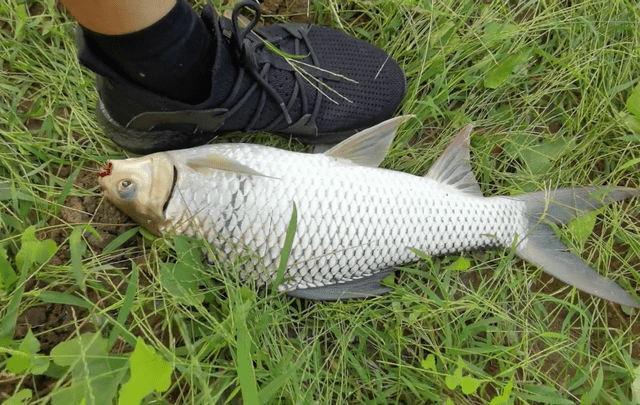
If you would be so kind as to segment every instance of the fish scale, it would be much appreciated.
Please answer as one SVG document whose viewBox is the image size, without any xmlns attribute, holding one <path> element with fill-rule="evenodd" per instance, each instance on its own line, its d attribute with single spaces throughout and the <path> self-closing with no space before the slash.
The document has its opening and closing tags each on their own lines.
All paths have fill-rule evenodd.
<svg viewBox="0 0 640 405">
<path fill-rule="evenodd" d="M 257 176 L 215 171 L 195 171 L 180 162 L 189 161 L 188 151 L 174 157 L 178 174 L 174 196 L 165 210 L 169 222 L 161 231 L 173 229 L 192 237 L 203 235 L 211 245 L 225 253 L 227 261 L 249 254 L 257 254 L 264 269 L 254 269 L 254 261 L 244 262 L 243 273 L 257 275 L 260 283 L 267 283 L 274 278 L 294 202 L 298 213 L 297 228 L 285 275 L 291 279 L 279 287 L 283 290 L 309 288 L 350 281 L 417 259 L 417 255 L 407 248 L 411 247 L 433 255 L 441 255 L 457 251 L 492 246 L 509 246 L 516 234 L 524 235 L 527 223 L 524 213 L 524 203 L 503 197 L 485 199 L 451 190 L 433 180 L 403 173 L 353 165 L 325 155 L 297 156 L 275 149 L 249 145 L 219 146 L 211 145 L 211 151 L 251 167 L 265 176 Z M 201 187 L 205 184 L 215 184 L 215 187 Z"/>
<path fill-rule="evenodd" d="M 584 213 L 629 197 L 640 197 L 640 190 L 623 187 L 584 187 L 547 190 L 506 197 L 484 197 L 469 165 L 470 124 L 462 129 L 424 177 L 377 168 L 389 150 L 397 125 L 407 117 L 397 117 L 354 135 L 320 155 L 300 154 L 257 145 L 236 144 L 210 145 L 190 149 L 165 152 L 119 161 L 109 161 L 98 179 L 106 197 L 146 228 L 157 235 L 180 234 L 206 239 L 221 258 L 233 262 L 241 278 L 267 283 L 274 279 L 294 205 L 298 212 L 297 227 L 281 290 L 295 297 L 319 300 L 358 298 L 387 293 L 390 289 L 380 286 L 381 279 L 395 267 L 419 259 L 410 247 L 435 256 L 461 251 L 490 247 L 515 248 L 516 255 L 543 268 L 545 272 L 588 293 L 627 306 L 640 307 L 635 298 L 617 284 L 594 271 L 557 238 L 550 223 L 563 224 Z"/>
</svg>

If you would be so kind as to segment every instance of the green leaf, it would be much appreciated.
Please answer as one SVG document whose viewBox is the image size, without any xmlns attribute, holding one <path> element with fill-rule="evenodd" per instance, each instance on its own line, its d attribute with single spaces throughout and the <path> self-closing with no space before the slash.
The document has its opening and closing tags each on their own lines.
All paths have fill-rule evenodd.
<svg viewBox="0 0 640 405">
<path fill-rule="evenodd" d="M 98 357 L 106 355 L 106 345 L 103 338 L 99 335 L 95 333 L 84 333 L 78 337 L 58 344 L 51 350 L 50 354 L 54 362 L 61 366 L 71 366 L 81 360 L 92 357 Z"/>
<path fill-rule="evenodd" d="M 67 387 L 55 390 L 52 395 L 52 405 L 74 405 L 83 404 L 106 405 L 112 405 L 117 393 L 117 389 L 127 371 L 127 360 L 124 356 L 106 355 L 96 358 L 87 357 L 77 363 L 72 369 L 72 374 L 71 385 Z"/>
<path fill-rule="evenodd" d="M 501 60 L 501 61 L 487 72 L 485 77 L 484 84 L 484 88 L 494 89 L 505 83 L 512 75 L 513 71 L 517 66 L 526 62 L 531 52 L 531 48 L 527 48 L 514 55 L 510 55 Z"/>
<path fill-rule="evenodd" d="M 25 342 L 23 341 L 20 346 L 20 353 L 13 354 L 6 362 L 6 368 L 8 372 L 15 374 L 20 374 L 27 370 L 29 366 L 29 359 L 28 352 L 23 352 L 22 344 Z"/>
<path fill-rule="evenodd" d="M 32 391 L 29 389 L 22 389 L 7 399 L 2 403 L 5 405 L 26 405 L 31 400 L 32 396 Z"/>
<path fill-rule="evenodd" d="M 7 342 L 5 341 L 11 342 L 14 334 L 18 315 L 18 311 L 22 297 L 24 293 L 27 270 L 24 270 L 17 287 L 12 293 L 11 299 L 2 318 L 0 318 L 0 341 Z"/>
<path fill-rule="evenodd" d="M 116 395 L 118 387 L 127 371 L 127 357 L 108 354 L 105 339 L 95 333 L 85 333 L 73 339 L 60 343 L 53 348 L 50 355 L 54 362 L 60 366 L 69 366 L 72 374 L 71 385 L 67 387 L 55 390 L 52 396 L 52 405 L 75 405 L 83 403 L 91 403 L 95 405 L 111 405 Z"/>
<path fill-rule="evenodd" d="M 448 389 L 453 390 L 459 385 L 461 384 L 462 376 L 462 368 L 458 368 L 454 371 L 454 375 L 447 375 L 445 378 L 445 383 Z"/>
<path fill-rule="evenodd" d="M 465 271 L 469 269 L 470 267 L 470 261 L 467 259 L 463 257 L 459 257 L 455 262 L 451 264 L 448 268 L 453 271 Z"/>
<path fill-rule="evenodd" d="M 584 245 L 589 237 L 592 233 L 597 219 L 598 211 L 592 211 L 580 217 L 573 219 L 568 225 L 568 229 L 571 234 L 577 241 L 581 248 L 584 248 Z"/>
<path fill-rule="evenodd" d="M 30 226 L 25 230 L 21 236 L 21 248 L 16 255 L 15 260 L 16 265 L 19 271 L 27 270 L 30 266 L 32 262 L 32 254 L 30 254 L 28 244 L 38 243 L 35 237 L 35 226 Z"/>
<path fill-rule="evenodd" d="M 513 24 L 492 21 L 488 22 L 484 28 L 483 41 L 486 42 L 496 39 L 508 38 L 514 35 L 518 31 L 518 26 Z"/>
<path fill-rule="evenodd" d="M 21 248 L 16 255 L 16 265 L 19 270 L 30 267 L 34 264 L 41 265 L 49 261 L 53 256 L 57 250 L 57 246 L 53 240 L 47 240 L 41 241 L 35 238 L 35 227 L 31 226 L 26 229 L 21 237 Z"/>
<path fill-rule="evenodd" d="M 640 403 L 640 366 L 636 367 L 638 368 L 635 368 L 633 373 L 634 377 L 631 388 L 632 392 L 632 402 L 638 404 L 636 403 Z"/>
<path fill-rule="evenodd" d="M 446 44 L 450 37 L 450 35 L 445 36 L 445 34 L 453 34 L 454 30 L 450 33 L 448 32 L 455 27 L 455 24 L 451 21 L 443 23 L 442 27 L 431 33 L 429 37 L 429 46 L 431 47 L 438 46 L 442 46 Z"/>
<path fill-rule="evenodd" d="M 15 12 L 18 18 L 17 17 L 15 32 L 15 36 L 18 41 L 23 41 L 25 36 L 25 32 L 24 28 L 27 17 L 27 10 L 26 12 L 27 4 L 20 4 L 15 8 Z"/>
<path fill-rule="evenodd" d="M 10 291 L 13 286 L 18 278 L 10 263 L 7 259 L 7 255 L 6 250 L 2 247 L 0 247 L 0 290 Z"/>
<path fill-rule="evenodd" d="M 632 134 L 634 135 L 628 135 L 617 137 L 618 140 L 625 142 L 636 142 L 640 143 L 640 135 L 636 134 Z"/>
<path fill-rule="evenodd" d="M 82 270 L 82 257 L 86 249 L 86 244 L 82 238 L 82 234 L 84 230 L 83 226 L 78 226 L 73 229 L 69 238 L 69 248 L 71 261 L 72 273 L 77 284 L 84 292 L 85 288 L 85 279 Z"/>
<path fill-rule="evenodd" d="M 480 385 L 480 381 L 476 379 L 471 376 L 462 376 L 462 371 L 466 366 L 463 360 L 460 357 L 458 361 L 458 366 L 453 375 L 445 376 L 445 383 L 447 387 L 452 390 L 456 388 L 460 384 L 463 394 L 469 395 L 476 391 Z"/>
<path fill-rule="evenodd" d="M 640 134 L 640 119 L 634 115 L 626 113 L 619 114 L 622 121 L 626 126 L 630 130 L 636 134 L 635 136 L 632 135 L 630 139 L 623 139 L 626 137 L 622 137 L 619 139 L 629 141 L 638 142 L 640 139 L 637 134 Z"/>
<path fill-rule="evenodd" d="M 436 366 L 435 357 L 433 354 L 429 354 L 425 359 L 421 361 L 421 364 L 422 368 L 435 371 L 436 370 Z"/>
<path fill-rule="evenodd" d="M 143 237 L 144 238 L 149 241 L 153 241 L 157 239 L 157 236 L 144 228 L 139 228 L 139 231 L 140 233 Z"/>
<path fill-rule="evenodd" d="M 20 344 L 18 349 L 20 353 L 12 355 L 6 362 L 6 367 L 8 371 L 15 374 L 19 374 L 28 370 L 31 374 L 38 375 L 43 374 L 49 366 L 49 359 L 43 356 L 37 356 L 36 354 L 40 349 L 40 343 L 35 337 L 30 328 Z"/>
<path fill-rule="evenodd" d="M 480 381 L 468 375 L 462 378 L 461 384 L 462 392 L 467 395 L 469 395 L 475 392 L 480 385 Z"/>
<path fill-rule="evenodd" d="M 52 405 L 86 405 L 85 395 L 83 386 L 75 381 L 69 386 L 57 389 L 53 391 L 52 396 Z"/>
<path fill-rule="evenodd" d="M 192 244 L 188 238 L 180 236 L 175 236 L 173 240 L 177 258 L 176 263 L 162 263 L 159 278 L 160 284 L 175 297 L 188 304 L 197 304 L 202 303 L 204 299 L 204 294 L 198 289 L 202 282 L 202 263 L 200 259 L 200 251 Z"/>
<path fill-rule="evenodd" d="M 561 136 L 556 136 L 551 139 L 540 142 L 537 135 L 522 134 L 511 137 L 510 142 L 505 147 L 505 152 L 514 158 L 521 159 L 531 173 L 535 175 L 539 175 L 547 173 L 551 168 L 554 161 L 560 157 L 565 151 L 573 147 L 576 140 Z"/>
<path fill-rule="evenodd" d="M 510 402 L 510 398 L 511 392 L 513 388 L 514 380 L 513 375 L 505 387 L 501 395 L 494 397 L 491 401 L 489 405 L 508 405 Z"/>
<path fill-rule="evenodd" d="M 594 384 L 590 390 L 586 394 L 582 396 L 581 401 L 581 405 L 589 405 L 594 403 L 598 400 L 600 392 L 602 387 L 603 379 L 603 373 L 602 368 L 599 368 Z"/>
<path fill-rule="evenodd" d="M 636 119 L 640 119 L 640 83 L 632 91 L 629 97 L 626 102 L 626 109 L 634 115 Z"/>
<path fill-rule="evenodd" d="M 159 355 L 155 353 L 152 347 L 146 345 L 142 338 L 138 337 L 135 349 L 131 355 L 130 360 L 131 377 L 120 389 L 119 405 L 137 405 L 141 403 L 142 399 L 153 391 L 162 392 L 166 391 L 170 386 L 171 382 L 172 366 Z"/>
<path fill-rule="evenodd" d="M 12 296 L 3 318 L 0 321 L 0 339 L 9 339 L 13 336 L 18 315 L 18 311 L 22 297 L 24 293 L 25 284 L 28 277 L 28 272 L 33 264 L 41 265 L 47 262 L 56 252 L 57 246 L 53 240 L 40 241 L 35 238 L 35 228 L 31 225 L 23 233 L 21 237 L 21 247 L 15 258 L 15 263 L 19 272 L 19 279 L 15 288 L 12 293 Z"/>
</svg>

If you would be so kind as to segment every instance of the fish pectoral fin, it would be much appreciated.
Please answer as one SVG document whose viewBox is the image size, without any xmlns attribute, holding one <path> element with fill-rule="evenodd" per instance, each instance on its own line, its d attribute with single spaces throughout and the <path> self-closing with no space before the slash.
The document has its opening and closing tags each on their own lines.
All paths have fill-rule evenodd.
<svg viewBox="0 0 640 405">
<path fill-rule="evenodd" d="M 360 299 L 385 294 L 391 291 L 391 289 L 380 285 L 383 278 L 392 273 L 395 269 L 385 269 L 385 270 L 369 276 L 343 283 L 329 285 L 325 286 L 292 290 L 285 293 L 294 297 L 312 300 L 333 301 L 348 299 Z"/>
<path fill-rule="evenodd" d="M 398 126 L 403 122 L 414 116 L 409 115 L 392 118 L 372 127 L 361 131 L 348 138 L 325 152 L 325 155 L 339 159 L 345 159 L 357 165 L 371 167 L 378 167 L 382 162 L 386 156 L 393 140 Z"/>
<path fill-rule="evenodd" d="M 225 156 L 217 153 L 211 153 L 204 157 L 187 159 L 186 165 L 192 169 L 199 172 L 205 172 L 209 170 L 221 170 L 251 176 L 269 177 L 251 168 Z"/>
<path fill-rule="evenodd" d="M 467 124 L 456 136 L 440 157 L 435 162 L 425 177 L 430 178 L 464 193 L 482 197 L 482 193 L 478 183 L 474 176 L 469 162 L 470 158 L 469 148 L 470 142 L 470 135 L 473 128 L 473 124 Z"/>
</svg>

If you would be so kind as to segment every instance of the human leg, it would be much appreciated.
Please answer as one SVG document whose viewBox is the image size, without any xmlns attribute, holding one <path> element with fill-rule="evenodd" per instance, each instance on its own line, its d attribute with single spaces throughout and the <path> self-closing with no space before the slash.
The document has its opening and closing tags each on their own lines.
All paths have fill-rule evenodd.
<svg viewBox="0 0 640 405">
<path fill-rule="evenodd" d="M 60 0 L 63 4 L 82 26 L 98 33 L 110 35 L 119 35 L 139 31 L 148 27 L 162 18 L 174 7 L 176 0 Z"/>
<path fill-rule="evenodd" d="M 167 97 L 189 103 L 199 103 L 209 96 L 211 84 L 210 70 L 212 65 L 211 37 L 203 22 L 184 0 L 145 0 L 141 1 L 123 0 L 97 1 L 75 0 L 63 0 L 65 4 L 78 20 L 82 29 L 81 37 L 86 46 L 94 51 L 89 55 L 87 63 L 96 73 L 101 74 L 100 70 L 113 71 L 137 85 L 151 91 L 157 92 Z"/>
</svg>

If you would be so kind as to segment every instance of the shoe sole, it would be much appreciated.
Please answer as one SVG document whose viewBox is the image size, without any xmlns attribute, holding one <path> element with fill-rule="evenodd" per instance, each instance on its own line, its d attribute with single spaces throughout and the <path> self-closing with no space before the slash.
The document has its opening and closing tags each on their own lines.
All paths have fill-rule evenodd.
<svg viewBox="0 0 640 405">
<path fill-rule="evenodd" d="M 139 131 L 123 127 L 112 118 L 100 100 L 99 99 L 96 110 L 97 120 L 99 124 L 103 129 L 106 135 L 113 139 L 115 143 L 124 149 L 140 155 L 176 149 L 182 149 L 201 145 L 206 143 L 215 137 L 217 133 L 205 133 L 201 132 L 191 133 L 170 130 L 148 131 Z"/>
<path fill-rule="evenodd" d="M 167 130 L 149 131 L 140 131 L 123 127 L 111 117 L 101 100 L 98 100 L 96 111 L 97 121 L 107 135 L 119 146 L 128 151 L 141 155 L 170 150 L 182 149 L 204 145 L 223 132 L 198 132 L 186 133 L 182 131 Z M 283 133 L 272 133 L 286 139 L 295 138 L 304 144 L 315 145 L 325 145 L 332 146 L 346 139 L 356 133 L 358 129 L 309 136 Z"/>
</svg>

